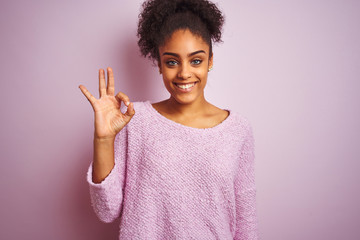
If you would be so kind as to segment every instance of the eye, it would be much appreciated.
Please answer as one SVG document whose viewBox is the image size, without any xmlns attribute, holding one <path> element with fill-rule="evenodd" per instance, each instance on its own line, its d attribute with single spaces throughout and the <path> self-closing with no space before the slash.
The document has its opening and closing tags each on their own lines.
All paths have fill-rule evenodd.
<svg viewBox="0 0 360 240">
<path fill-rule="evenodd" d="M 169 66 L 174 66 L 178 64 L 177 61 L 173 60 L 170 60 L 166 61 L 166 64 Z"/>
<path fill-rule="evenodd" d="M 202 60 L 198 59 L 194 59 L 191 63 L 191 64 L 196 65 L 198 65 L 202 63 Z"/>
</svg>

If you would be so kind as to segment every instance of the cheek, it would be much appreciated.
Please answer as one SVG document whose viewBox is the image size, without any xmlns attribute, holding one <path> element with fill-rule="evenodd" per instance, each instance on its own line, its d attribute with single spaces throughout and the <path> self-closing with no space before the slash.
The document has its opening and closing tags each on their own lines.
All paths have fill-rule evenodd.
<svg viewBox="0 0 360 240">
<path fill-rule="evenodd" d="M 164 82 L 166 81 L 170 82 L 168 81 L 172 81 L 176 78 L 177 74 L 177 71 L 173 69 L 165 69 L 162 73 L 162 75 Z"/>
<path fill-rule="evenodd" d="M 203 81 L 207 81 L 206 80 L 208 76 L 208 73 L 207 68 L 200 68 L 202 69 L 198 69 L 195 74 Z"/>
<path fill-rule="evenodd" d="M 171 90 L 171 84 L 172 80 L 173 79 L 169 78 L 169 76 L 163 73 L 162 75 L 163 79 L 163 83 L 166 89 L 169 91 Z"/>
</svg>

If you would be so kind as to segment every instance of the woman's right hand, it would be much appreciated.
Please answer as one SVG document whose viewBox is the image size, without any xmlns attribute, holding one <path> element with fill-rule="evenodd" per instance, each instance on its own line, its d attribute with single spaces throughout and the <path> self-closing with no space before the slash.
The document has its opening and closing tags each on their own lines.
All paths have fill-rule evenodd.
<svg viewBox="0 0 360 240">
<path fill-rule="evenodd" d="M 105 80 L 105 71 L 102 69 L 99 70 L 99 90 L 100 98 L 96 99 L 85 87 L 86 86 L 80 85 L 79 87 L 82 92 L 88 100 L 93 108 L 95 116 L 95 139 L 108 139 L 115 138 L 116 134 L 127 125 L 135 113 L 133 103 L 130 103 L 128 96 L 121 92 L 114 96 L 115 87 L 114 86 L 114 81 L 113 72 L 110 66 L 107 70 L 107 87 Z M 123 102 L 127 107 L 127 111 L 124 113 L 120 112 L 121 102 Z"/>
</svg>

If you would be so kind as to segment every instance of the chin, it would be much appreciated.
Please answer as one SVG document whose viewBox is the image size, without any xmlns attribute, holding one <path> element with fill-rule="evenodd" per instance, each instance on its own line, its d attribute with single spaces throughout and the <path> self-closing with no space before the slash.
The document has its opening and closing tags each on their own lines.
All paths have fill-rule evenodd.
<svg viewBox="0 0 360 240">
<path fill-rule="evenodd" d="M 172 97 L 176 102 L 180 104 L 185 105 L 191 104 L 199 100 L 197 99 L 199 98 L 197 98 L 193 96 L 172 96 Z"/>
</svg>

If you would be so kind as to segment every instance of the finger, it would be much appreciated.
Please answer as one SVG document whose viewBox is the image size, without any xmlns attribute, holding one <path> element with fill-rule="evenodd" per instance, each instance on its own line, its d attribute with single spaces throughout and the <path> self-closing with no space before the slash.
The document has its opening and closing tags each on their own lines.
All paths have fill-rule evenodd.
<svg viewBox="0 0 360 240">
<path fill-rule="evenodd" d="M 85 86 L 81 85 L 79 87 L 82 92 L 91 104 L 92 106 L 96 100 L 96 98 L 87 90 Z"/>
<path fill-rule="evenodd" d="M 99 93 L 100 97 L 105 96 L 106 94 L 106 90 L 105 75 L 105 71 L 102 69 L 100 69 L 99 72 Z"/>
<path fill-rule="evenodd" d="M 114 78 L 112 69 L 109 66 L 107 69 L 108 75 L 107 90 L 107 94 L 113 96 L 115 91 L 114 82 Z"/>
<path fill-rule="evenodd" d="M 133 103 L 130 103 L 125 114 L 127 116 L 130 118 L 132 118 L 132 117 L 135 113 L 134 107 Z"/>
<path fill-rule="evenodd" d="M 129 106 L 130 102 L 130 101 L 129 97 L 125 94 L 121 92 L 119 92 L 115 97 L 119 102 L 123 101 L 127 107 Z"/>
</svg>

